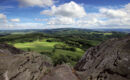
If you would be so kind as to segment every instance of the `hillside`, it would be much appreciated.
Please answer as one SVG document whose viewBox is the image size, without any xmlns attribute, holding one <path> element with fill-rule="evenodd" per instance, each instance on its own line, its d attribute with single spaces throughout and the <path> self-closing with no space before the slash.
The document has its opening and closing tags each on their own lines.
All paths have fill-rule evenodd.
<svg viewBox="0 0 130 80">
<path fill-rule="evenodd" d="M 81 79 L 82 80 L 96 80 L 94 79 L 99 80 L 130 80 L 130 60 L 129 62 L 130 58 L 130 36 L 125 38 L 119 39 L 111 39 L 95 47 L 89 49 L 86 53 L 77 64 L 75 67 L 75 68 Z"/>
<path fill-rule="evenodd" d="M 9 44 L 19 49 L 26 51 L 39 53 L 43 55 L 45 55 L 51 58 L 53 63 L 55 66 L 59 64 L 65 63 L 69 63 L 73 66 L 76 64 L 83 55 L 88 48 L 93 47 L 99 44 L 103 41 L 105 41 L 112 38 L 119 38 L 123 37 L 127 35 L 127 33 L 115 32 L 104 32 L 82 29 L 52 29 L 48 30 L 22 30 L 6 31 L 0 36 L 0 43 L 4 43 Z M 9 32 L 8 33 L 8 34 L 5 33 Z"/>
<path fill-rule="evenodd" d="M 108 40 L 95 47 L 89 48 L 85 54 L 76 65 L 74 68 L 74 69 L 66 64 L 59 65 L 53 68 L 50 60 L 48 57 L 38 54 L 30 52 L 25 52 L 15 48 L 11 46 L 9 46 L 5 44 L 1 44 L 0 47 L 0 80 L 44 80 L 130 80 L 130 56 L 130 36 L 127 37 L 119 39 L 117 38 Z"/>
<path fill-rule="evenodd" d="M 41 55 L 36 53 L 25 52 L 21 50 L 15 48 L 6 44 L 0 44 L 0 80 L 40 80 L 40 79 L 48 70 L 52 68 L 52 64 L 50 58 L 49 58 L 46 56 Z"/>
</svg>

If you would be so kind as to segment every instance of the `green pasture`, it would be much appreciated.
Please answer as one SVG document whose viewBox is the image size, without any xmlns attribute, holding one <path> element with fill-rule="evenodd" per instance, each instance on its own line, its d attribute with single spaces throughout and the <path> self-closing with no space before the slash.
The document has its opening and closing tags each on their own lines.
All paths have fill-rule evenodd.
<svg viewBox="0 0 130 80">
<path fill-rule="evenodd" d="M 65 44 L 61 42 L 47 42 L 44 40 L 42 41 L 37 41 L 31 42 L 17 43 L 14 44 L 15 47 L 26 51 L 30 49 L 32 51 L 39 52 L 46 51 L 51 52 L 53 49 L 55 44 Z"/>
</svg>

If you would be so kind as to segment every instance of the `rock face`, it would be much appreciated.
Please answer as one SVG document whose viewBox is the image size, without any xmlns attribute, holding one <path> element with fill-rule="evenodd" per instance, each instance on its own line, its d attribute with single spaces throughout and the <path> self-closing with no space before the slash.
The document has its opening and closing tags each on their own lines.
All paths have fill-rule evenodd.
<svg viewBox="0 0 130 80">
<path fill-rule="evenodd" d="M 65 65 L 60 65 L 56 67 L 53 69 L 52 70 L 52 71 L 45 76 L 44 76 L 42 80 L 79 80 L 78 75 L 77 77 L 74 71 L 74 70 L 71 69 L 70 66 L 63 64 Z"/>
<path fill-rule="evenodd" d="M 47 70 L 52 68 L 52 65 L 49 58 L 45 56 L 43 56 L 37 53 L 34 53 L 24 52 L 11 46 L 4 44 L 0 44 L 0 80 L 40 80 L 40 78 L 45 74 Z"/>
<path fill-rule="evenodd" d="M 89 49 L 79 62 L 77 64 L 75 67 L 76 71 L 77 69 L 77 73 L 78 73 L 81 80 L 130 80 L 130 37 L 128 37 L 124 39 L 112 39 L 105 42 L 95 47 Z"/>
</svg>

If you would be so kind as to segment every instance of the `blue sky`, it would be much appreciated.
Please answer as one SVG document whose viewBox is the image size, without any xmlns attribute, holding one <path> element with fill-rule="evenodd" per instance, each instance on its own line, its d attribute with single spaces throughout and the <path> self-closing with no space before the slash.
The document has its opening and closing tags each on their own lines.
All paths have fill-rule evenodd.
<svg viewBox="0 0 130 80">
<path fill-rule="evenodd" d="M 87 28 L 91 29 L 100 28 L 130 28 L 130 0 L 0 0 L 0 29 L 42 29 L 65 28 Z"/>
</svg>

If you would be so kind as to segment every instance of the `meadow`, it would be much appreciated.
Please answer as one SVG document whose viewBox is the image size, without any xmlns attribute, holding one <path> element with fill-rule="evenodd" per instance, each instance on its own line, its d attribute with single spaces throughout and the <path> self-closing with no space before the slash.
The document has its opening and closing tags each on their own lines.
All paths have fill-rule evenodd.
<svg viewBox="0 0 130 80">
<path fill-rule="evenodd" d="M 61 48 L 63 47 L 59 48 L 55 48 L 55 45 L 65 46 L 70 46 L 68 45 L 62 42 L 48 42 L 47 39 L 41 39 L 43 40 L 38 40 L 31 42 L 17 43 L 11 44 L 13 45 L 17 48 L 21 49 L 25 51 L 30 51 L 43 54 L 44 55 L 46 55 L 52 58 L 54 65 L 61 64 L 64 62 L 65 63 L 70 63 L 72 66 L 76 64 L 76 60 L 77 62 L 83 54 L 85 52 L 81 49 L 79 48 L 75 48 L 74 47 L 75 51 L 69 50 L 69 49 L 70 47 L 68 49 L 68 50 L 66 49 Z"/>
</svg>

